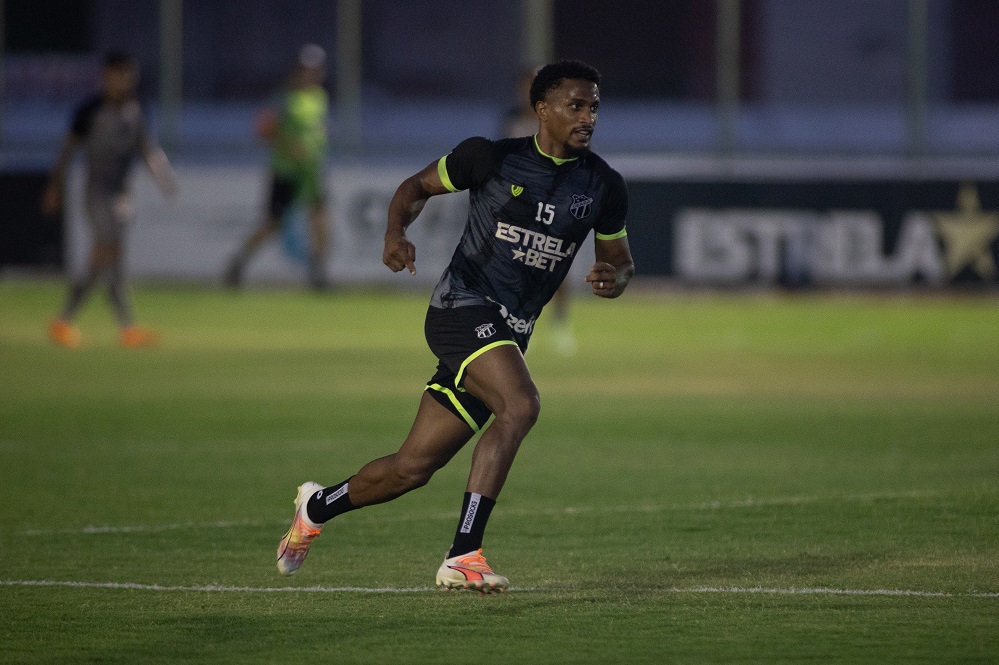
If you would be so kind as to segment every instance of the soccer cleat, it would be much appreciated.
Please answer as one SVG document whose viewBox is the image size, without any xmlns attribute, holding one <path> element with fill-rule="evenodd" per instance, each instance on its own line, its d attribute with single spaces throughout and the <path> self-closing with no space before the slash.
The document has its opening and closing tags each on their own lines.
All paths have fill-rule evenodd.
<svg viewBox="0 0 999 665">
<path fill-rule="evenodd" d="M 277 569 L 281 575 L 290 576 L 296 573 L 303 563 L 308 553 L 309 547 L 314 539 L 319 536 L 323 525 L 311 526 L 306 514 L 306 506 L 309 498 L 317 492 L 323 489 L 323 485 L 313 482 L 307 482 L 298 487 L 298 494 L 295 500 L 296 510 L 292 525 L 280 542 L 277 551 Z"/>
<path fill-rule="evenodd" d="M 80 346 L 82 339 L 81 333 L 77 327 L 71 323 L 60 319 L 55 319 L 50 323 L 49 330 L 49 338 L 55 343 L 66 348 L 77 348 Z"/>
<path fill-rule="evenodd" d="M 130 349 L 152 347 L 158 345 L 161 336 L 157 332 L 137 326 L 134 325 L 123 327 L 120 332 L 119 341 L 121 347 Z"/>
<path fill-rule="evenodd" d="M 489 566 L 480 548 L 476 551 L 446 559 L 439 568 L 436 577 L 436 586 L 445 590 L 458 589 L 474 589 L 483 594 L 489 594 L 506 592 L 510 584 L 506 577 L 496 574 Z"/>
</svg>

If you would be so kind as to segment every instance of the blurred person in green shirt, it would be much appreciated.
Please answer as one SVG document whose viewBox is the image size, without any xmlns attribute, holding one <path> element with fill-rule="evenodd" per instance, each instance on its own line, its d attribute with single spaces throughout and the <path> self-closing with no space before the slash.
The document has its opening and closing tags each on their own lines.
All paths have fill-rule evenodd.
<svg viewBox="0 0 999 665">
<path fill-rule="evenodd" d="M 257 250 L 270 238 L 282 230 L 282 226 L 292 223 L 289 213 L 297 203 L 308 209 L 309 246 L 307 259 L 309 284 L 319 291 L 328 287 L 325 266 L 327 251 L 329 215 L 324 181 L 327 150 L 328 95 L 321 85 L 325 75 L 325 51 L 315 44 L 308 44 L 301 49 L 287 89 L 281 97 L 280 109 L 267 109 L 259 115 L 256 122 L 256 133 L 271 146 L 270 166 L 272 174 L 269 195 L 262 224 L 250 235 L 228 265 L 225 275 L 226 285 L 236 288 L 242 284 L 246 266 Z"/>
</svg>

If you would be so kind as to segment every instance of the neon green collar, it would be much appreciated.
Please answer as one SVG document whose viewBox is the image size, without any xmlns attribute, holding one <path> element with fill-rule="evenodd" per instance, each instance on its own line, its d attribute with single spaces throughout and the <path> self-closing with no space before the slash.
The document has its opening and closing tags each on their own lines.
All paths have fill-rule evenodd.
<svg viewBox="0 0 999 665">
<path fill-rule="evenodd" d="M 537 141 L 537 133 L 533 137 L 534 143 L 536 148 L 541 155 L 550 159 L 558 166 L 560 166 L 571 161 L 575 161 L 579 157 L 567 158 L 559 158 L 549 155 L 542 150 L 539 145 Z"/>
</svg>

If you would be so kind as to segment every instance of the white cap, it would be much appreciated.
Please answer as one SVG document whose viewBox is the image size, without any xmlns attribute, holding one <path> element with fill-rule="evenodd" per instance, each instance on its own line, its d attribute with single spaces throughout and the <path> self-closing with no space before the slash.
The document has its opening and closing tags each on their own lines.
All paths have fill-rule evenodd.
<svg viewBox="0 0 999 665">
<path fill-rule="evenodd" d="M 311 43 L 305 45 L 300 49 L 298 59 L 299 64 L 305 67 L 314 68 L 319 68 L 324 65 L 326 57 L 326 51 L 317 44 Z"/>
</svg>

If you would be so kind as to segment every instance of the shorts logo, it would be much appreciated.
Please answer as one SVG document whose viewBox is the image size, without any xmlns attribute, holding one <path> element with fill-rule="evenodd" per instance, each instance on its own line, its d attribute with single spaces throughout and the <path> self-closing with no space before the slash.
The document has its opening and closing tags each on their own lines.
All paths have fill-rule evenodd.
<svg viewBox="0 0 999 665">
<path fill-rule="evenodd" d="M 493 336 L 496 332 L 495 326 L 491 323 L 486 323 L 474 328 L 478 338 L 485 339 Z"/>
<path fill-rule="evenodd" d="M 511 192 L 514 197 L 518 197 L 524 191 L 524 187 L 519 185 L 511 185 Z"/>
<path fill-rule="evenodd" d="M 576 219 L 582 219 L 588 216 L 591 211 L 592 198 L 584 195 L 574 194 L 572 195 L 573 201 L 570 207 L 570 211 Z"/>
</svg>

